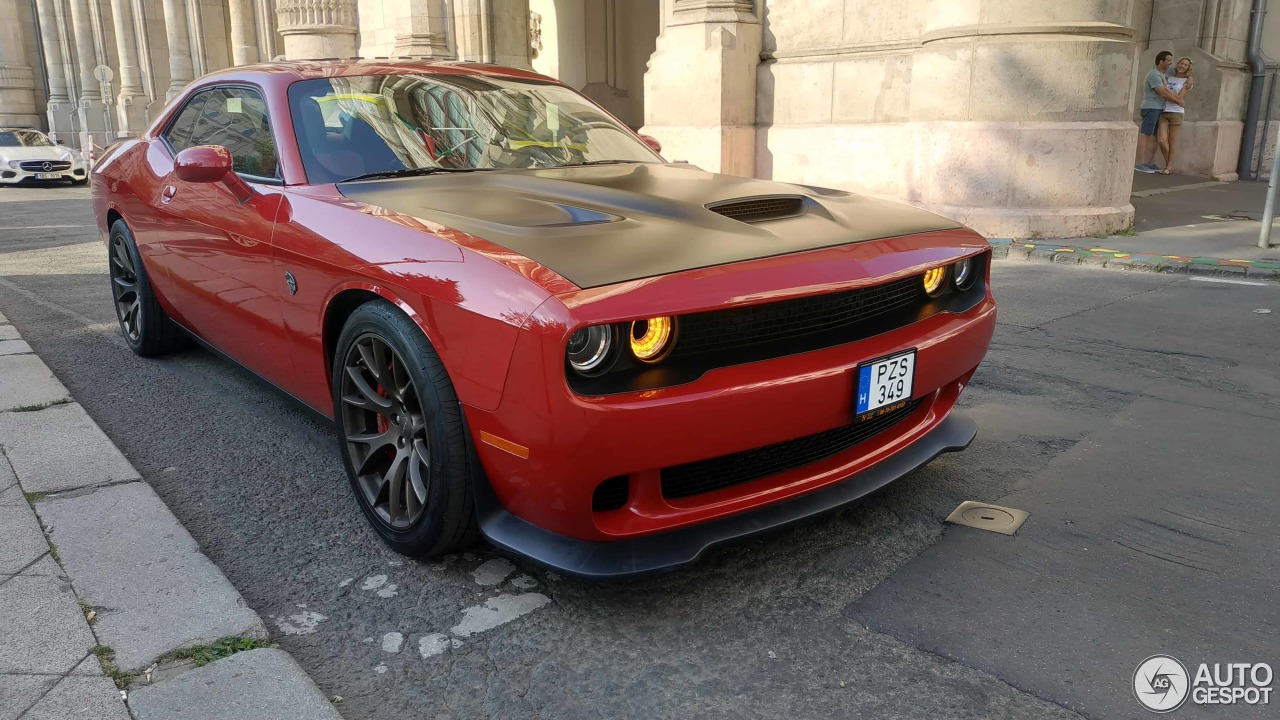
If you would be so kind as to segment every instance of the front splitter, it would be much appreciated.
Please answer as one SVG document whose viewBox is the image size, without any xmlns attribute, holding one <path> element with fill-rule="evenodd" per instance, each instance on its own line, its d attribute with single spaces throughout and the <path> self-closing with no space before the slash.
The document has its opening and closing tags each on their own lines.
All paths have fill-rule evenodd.
<svg viewBox="0 0 1280 720">
<path fill-rule="evenodd" d="M 850 504 L 922 467 L 941 454 L 965 450 L 976 436 L 977 426 L 973 420 L 953 413 L 927 434 L 889 458 L 841 482 L 772 505 L 678 529 L 629 539 L 609 542 L 581 540 L 550 532 L 511 514 L 499 502 L 486 481 L 477 482 L 476 507 L 481 533 L 495 547 L 521 556 L 557 572 L 588 579 L 619 579 L 679 568 L 690 564 L 713 546 L 772 531 Z"/>
</svg>

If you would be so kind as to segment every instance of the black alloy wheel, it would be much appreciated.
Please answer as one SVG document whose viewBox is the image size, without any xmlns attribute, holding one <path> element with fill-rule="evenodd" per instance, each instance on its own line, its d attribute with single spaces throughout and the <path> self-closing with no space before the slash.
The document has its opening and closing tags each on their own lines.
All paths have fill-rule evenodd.
<svg viewBox="0 0 1280 720">
<path fill-rule="evenodd" d="M 341 394 L 343 405 L 343 426 L 348 451 L 359 486 L 368 504 L 383 522 L 398 530 L 409 528 L 419 521 L 428 501 L 427 485 L 431 476 L 431 453 L 425 430 L 426 421 L 417 389 L 407 371 L 405 361 L 377 334 L 367 332 L 350 345 L 343 363 Z"/>
<path fill-rule="evenodd" d="M 397 552 L 417 557 L 429 557 L 445 553 L 472 541 L 476 535 L 473 470 L 460 404 L 442 362 L 422 330 L 395 305 L 379 300 L 358 307 L 347 320 L 337 343 L 332 370 L 334 412 L 342 455 L 356 499 L 375 530 Z"/>
<path fill-rule="evenodd" d="M 184 332 L 168 319 L 155 296 L 135 241 L 126 223 L 121 219 L 111 225 L 108 244 L 109 260 L 109 273 L 113 302 L 123 335 L 131 350 L 140 356 L 155 357 L 180 348 L 187 341 Z"/>
<path fill-rule="evenodd" d="M 113 298 L 122 332 L 131 345 L 138 342 L 141 334 L 141 303 L 138 292 L 137 272 L 126 237 L 122 232 L 111 236 L 110 267 Z"/>
</svg>

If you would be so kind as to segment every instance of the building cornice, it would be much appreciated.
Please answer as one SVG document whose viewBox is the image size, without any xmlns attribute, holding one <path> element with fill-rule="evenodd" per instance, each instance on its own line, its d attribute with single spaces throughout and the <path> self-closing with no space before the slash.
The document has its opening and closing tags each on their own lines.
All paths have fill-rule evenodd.
<svg viewBox="0 0 1280 720">
<path fill-rule="evenodd" d="M 1096 39 L 1131 41 L 1136 33 L 1132 27 L 1110 22 L 1077 22 L 1071 23 L 1047 22 L 1043 23 L 1011 24 L 983 24 L 946 27 L 926 32 L 920 39 L 920 45 L 926 45 L 930 43 L 972 39 L 981 37 L 1034 36 L 1064 36 Z"/>
</svg>

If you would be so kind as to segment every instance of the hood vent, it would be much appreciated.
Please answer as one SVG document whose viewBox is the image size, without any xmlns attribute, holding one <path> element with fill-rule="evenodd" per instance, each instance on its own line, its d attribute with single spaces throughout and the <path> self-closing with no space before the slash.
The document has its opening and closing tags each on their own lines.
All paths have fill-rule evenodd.
<svg viewBox="0 0 1280 720">
<path fill-rule="evenodd" d="M 798 216 L 805 213 L 805 202 L 802 196 L 766 196 L 727 201 L 706 205 L 707 209 L 732 219 L 747 223 L 755 223 Z"/>
</svg>

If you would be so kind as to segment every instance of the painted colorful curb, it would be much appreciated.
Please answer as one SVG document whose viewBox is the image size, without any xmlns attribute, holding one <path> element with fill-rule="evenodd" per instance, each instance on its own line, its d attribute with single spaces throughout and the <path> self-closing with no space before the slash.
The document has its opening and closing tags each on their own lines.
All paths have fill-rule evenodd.
<svg viewBox="0 0 1280 720">
<path fill-rule="evenodd" d="M 1116 269 L 1151 272 L 1202 274 L 1280 280 L 1280 262 L 1209 257 L 1194 257 L 1118 251 L 1102 247 L 1050 244 L 1011 239 L 990 239 L 994 257 L 999 260 L 1010 259 L 1073 265 L 1077 264 Z"/>
</svg>

